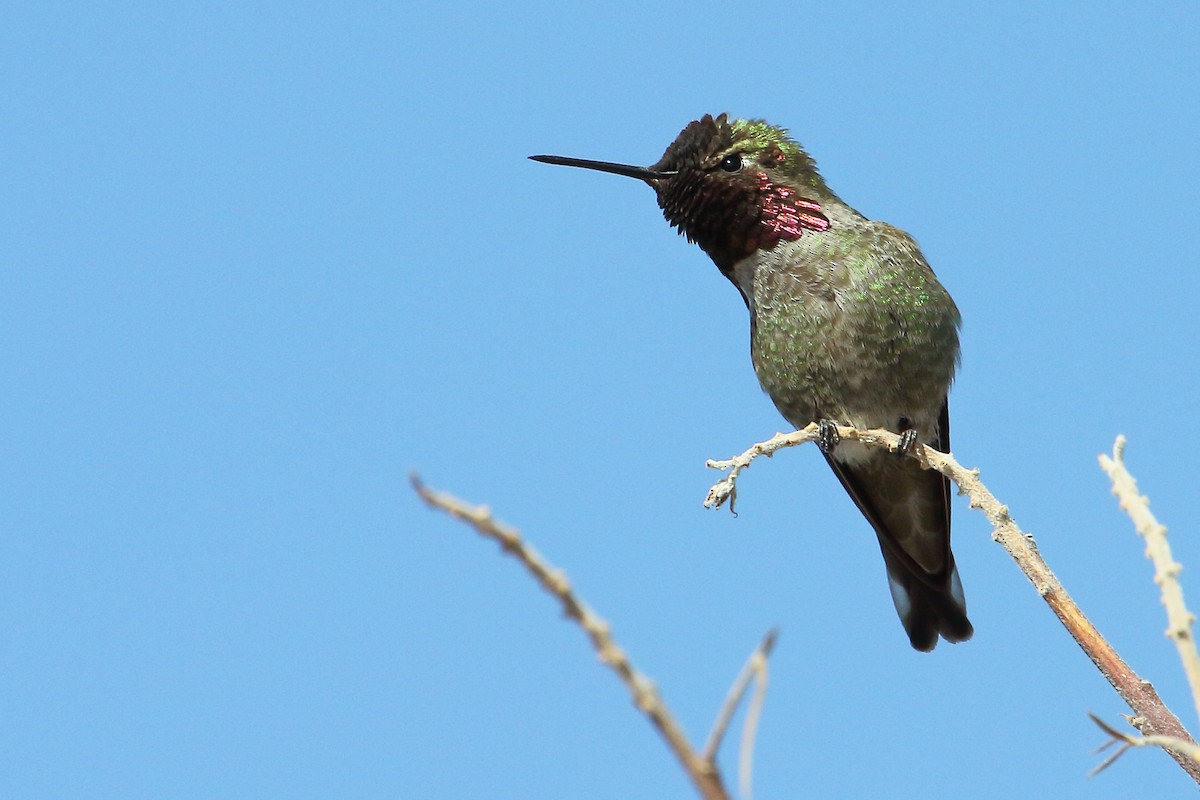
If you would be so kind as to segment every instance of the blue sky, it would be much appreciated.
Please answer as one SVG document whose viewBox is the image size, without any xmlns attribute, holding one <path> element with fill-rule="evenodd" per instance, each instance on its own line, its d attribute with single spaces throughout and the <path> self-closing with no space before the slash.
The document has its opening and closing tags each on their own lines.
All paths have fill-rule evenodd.
<svg viewBox="0 0 1200 800">
<path fill-rule="evenodd" d="M 714 475 L 704 468 L 783 427 L 750 370 L 745 306 L 707 258 L 666 227 L 647 188 L 629 180 L 529 163 L 531 152 L 652 163 L 687 122 L 709 111 L 765 118 L 790 128 L 848 203 L 912 232 L 963 312 L 963 363 L 951 400 L 955 455 L 977 467 L 1101 630 L 1190 726 L 1196 721 L 1140 546 L 1095 462 L 1125 432 L 1130 466 L 1171 534 L 1193 608 L 1200 607 L 1194 504 L 1200 158 L 1200 12 L 1195 5 L 1020 4 L 986 9 L 956 5 L 619 3 L 455 5 L 419 12 L 410 4 L 40 5 L 8 8 L 0 33 L 0 260 L 0 426 L 0 615 L 1 793 L 8 797 L 368 797 L 659 798 L 691 795 L 665 748 L 551 601 L 492 546 L 417 502 L 407 472 L 493 508 L 569 574 L 699 742 L 741 663 L 768 627 L 781 627 L 757 752 L 756 796 L 1113 798 L 1183 794 L 1193 784 L 1162 753 L 1134 752 L 1100 777 L 1085 778 L 1102 737 L 1085 712 L 1117 722 L 1126 710 L 962 500 L 955 509 L 955 547 L 977 636 L 929 655 L 912 652 L 894 615 L 874 537 L 812 447 L 757 464 L 741 479 L 738 518 L 700 507 Z"/>
</svg>

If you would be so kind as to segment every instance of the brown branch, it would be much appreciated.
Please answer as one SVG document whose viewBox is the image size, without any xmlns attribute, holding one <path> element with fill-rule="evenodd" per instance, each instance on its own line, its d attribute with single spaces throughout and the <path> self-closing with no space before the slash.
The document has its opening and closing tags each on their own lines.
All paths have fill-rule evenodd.
<svg viewBox="0 0 1200 800">
<path fill-rule="evenodd" d="M 614 671 L 629 691 L 637 708 L 646 715 L 675 755 L 701 796 L 707 800 L 729 800 L 716 763 L 715 746 L 701 755 L 697 753 L 661 698 L 654 683 L 636 669 L 624 651 L 616 643 L 607 624 L 575 594 L 565 573 L 547 562 L 523 540 L 517 530 L 495 519 L 486 506 L 471 506 L 449 494 L 429 489 L 416 474 L 409 476 L 414 490 L 430 506 L 465 522 L 483 536 L 498 542 L 505 553 L 516 558 L 542 587 L 559 601 L 566 616 L 577 623 L 588 636 L 600 660 Z M 763 662 L 759 670 L 765 676 L 765 661 L 775 638 L 772 631 L 751 657 L 750 663 Z M 753 708 L 746 725 L 758 719 Z M 740 699 L 743 687 L 737 694 Z M 743 673 L 751 669 L 749 664 Z"/>
<path fill-rule="evenodd" d="M 1187 608 L 1178 578 L 1183 566 L 1174 561 L 1167 539 L 1167 529 L 1159 523 L 1149 509 L 1149 500 L 1138 491 L 1136 482 L 1125 466 L 1123 457 L 1126 441 L 1125 436 L 1118 436 L 1114 444 L 1112 455 L 1099 455 L 1100 464 L 1112 482 L 1112 493 L 1120 500 L 1120 506 L 1131 518 L 1137 532 L 1146 542 L 1146 553 L 1155 567 L 1154 581 L 1160 587 L 1162 603 L 1166 611 L 1168 627 L 1165 633 L 1175 644 L 1189 684 L 1196 709 L 1200 714 L 1200 657 L 1193 634 L 1193 627 L 1196 617 Z"/>
<path fill-rule="evenodd" d="M 969 496 L 971 507 L 982 511 L 993 527 L 993 539 L 1002 545 L 1071 635 L 1135 714 L 1132 722 L 1144 736 L 1163 736 L 1195 745 L 1194 740 L 1179 720 L 1163 703 L 1151 684 L 1141 679 L 1108 643 L 1067 593 L 1040 555 L 1033 537 L 1019 528 L 1006 507 L 991 494 L 979 479 L 979 470 L 964 468 L 950 455 L 926 447 L 914 447 L 907 453 L 925 467 L 935 469 L 957 484 L 960 493 Z M 770 456 L 779 450 L 816 440 L 818 427 L 811 424 L 803 429 L 787 434 L 778 434 L 729 460 L 708 462 L 709 467 L 730 472 L 710 489 L 704 505 L 717 508 L 736 497 L 736 479 L 760 455 Z M 838 427 L 840 439 L 859 441 L 865 445 L 898 451 L 899 436 L 884 430 L 860 430 L 848 427 Z M 1194 780 L 1200 783 L 1200 765 L 1182 752 L 1167 746 L 1166 750 Z"/>
</svg>

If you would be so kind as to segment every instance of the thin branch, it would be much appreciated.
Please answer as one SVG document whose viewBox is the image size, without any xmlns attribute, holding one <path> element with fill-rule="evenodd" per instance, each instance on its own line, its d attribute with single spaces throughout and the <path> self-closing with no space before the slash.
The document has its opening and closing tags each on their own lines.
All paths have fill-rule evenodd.
<svg viewBox="0 0 1200 800">
<path fill-rule="evenodd" d="M 742 800 L 751 800 L 753 757 L 753 747 L 766 692 L 768 673 L 767 666 L 770 654 L 778 637 L 778 629 L 771 629 L 749 659 L 732 685 L 714 723 L 703 752 L 703 760 L 713 763 L 729 724 L 752 679 L 755 684 L 755 691 L 744 723 L 739 762 L 739 787 Z"/>
<path fill-rule="evenodd" d="M 1195 744 L 1193 739 L 1176 716 L 1165 706 L 1150 683 L 1142 680 L 1107 642 L 1070 597 L 1040 555 L 1033 537 L 1019 528 L 1007 508 L 990 493 L 979 479 L 979 470 L 964 468 L 951 456 L 926 447 L 915 447 L 906 453 L 927 468 L 935 469 L 957 484 L 960 493 L 969 496 L 971 507 L 982 511 L 993 527 L 993 539 L 1002 545 L 1071 635 L 1104 676 L 1135 713 L 1133 722 L 1144 736 L 1163 736 Z M 709 490 L 705 506 L 718 507 L 736 496 L 736 478 L 759 455 L 772 455 L 779 450 L 815 440 L 818 428 L 812 424 L 790 434 L 779 434 L 728 460 L 707 462 L 710 467 L 730 472 Z M 838 427 L 839 438 L 893 451 L 898 451 L 899 435 L 883 430 L 860 430 L 848 427 Z M 1193 779 L 1200 783 L 1200 764 L 1178 750 L 1167 748 L 1168 752 Z"/>
<path fill-rule="evenodd" d="M 431 490 L 414 474 L 409 477 L 417 494 L 429 505 L 467 523 L 483 536 L 499 543 L 504 552 L 516 558 L 543 588 L 559 601 L 566 616 L 580 625 L 588 636 L 600 660 L 615 672 L 631 694 L 635 704 L 650 720 L 681 764 L 704 800 L 729 800 L 714 759 L 704 759 L 697 754 L 660 697 L 654 684 L 637 670 L 612 637 L 608 623 L 595 614 L 574 592 L 565 573 L 547 562 L 523 540 L 517 530 L 495 519 L 486 506 L 471 506 L 449 494 Z"/>
<path fill-rule="evenodd" d="M 1111 765 L 1132 747 L 1160 747 L 1171 752 L 1178 752 L 1195 761 L 1200 762 L 1200 747 L 1193 742 L 1167 736 L 1156 735 L 1135 737 L 1119 731 L 1106 723 L 1090 711 L 1088 715 L 1096 725 L 1112 737 L 1095 751 L 1099 752 L 1115 744 L 1121 744 L 1115 752 L 1089 772 L 1089 776 L 1094 776 Z"/>
<path fill-rule="evenodd" d="M 753 755 L 758 726 L 765 703 L 769 679 L 768 660 L 768 652 L 771 648 L 767 647 L 755 654 L 753 661 L 755 674 L 755 690 L 746 713 L 739 753 L 739 788 L 742 800 L 752 800 Z"/>
<path fill-rule="evenodd" d="M 1146 542 L 1146 554 L 1155 566 L 1154 582 L 1160 587 L 1162 603 L 1166 611 L 1168 626 L 1165 633 L 1175 644 L 1189 684 L 1196 709 L 1200 715 L 1200 659 L 1193 633 L 1193 626 L 1196 618 L 1186 606 L 1181 585 L 1178 578 L 1183 566 L 1174 561 L 1167 539 L 1167 529 L 1159 523 L 1150 510 L 1148 498 L 1139 493 L 1136 482 L 1125 466 L 1124 455 L 1126 440 L 1123 435 L 1116 438 L 1111 457 L 1103 454 L 1099 456 L 1100 465 L 1112 482 L 1112 493 L 1119 499 L 1121 508 L 1129 515 L 1138 533 Z"/>
<path fill-rule="evenodd" d="M 773 648 L 778 636 L 778 629 L 772 629 L 764 638 L 759 646 L 751 656 L 732 685 L 714 723 L 703 752 L 703 757 L 707 760 L 714 760 L 727 728 L 752 678 L 756 676 L 761 669 L 760 664 L 765 664 Z"/>
</svg>

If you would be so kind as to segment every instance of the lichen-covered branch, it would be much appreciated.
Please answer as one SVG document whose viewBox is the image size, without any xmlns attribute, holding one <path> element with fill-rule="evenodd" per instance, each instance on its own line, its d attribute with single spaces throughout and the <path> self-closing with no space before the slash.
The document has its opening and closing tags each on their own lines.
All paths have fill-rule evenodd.
<svg viewBox="0 0 1200 800">
<path fill-rule="evenodd" d="M 1071 635 L 1117 692 L 1134 711 L 1132 723 L 1144 736 L 1161 736 L 1194 744 L 1194 740 L 1176 716 L 1166 707 L 1150 683 L 1143 681 L 1109 644 L 1071 598 L 1040 555 L 1033 537 L 1019 528 L 1005 505 L 999 502 L 981 482 L 978 469 L 966 469 L 951 456 L 926 447 L 914 447 L 906 453 L 927 468 L 934 469 L 951 479 L 969 499 L 971 507 L 984 513 L 993 527 L 993 539 L 1002 545 Z M 730 472 L 710 489 L 704 505 L 717 508 L 736 497 L 736 481 L 742 471 L 761 455 L 772 455 L 779 450 L 816 440 L 818 427 L 812 424 L 790 434 L 779 434 L 728 460 L 707 462 L 709 467 Z M 858 441 L 868 446 L 898 451 L 899 436 L 886 430 L 860 430 L 848 427 L 837 427 L 840 439 Z M 1200 783 L 1200 764 L 1179 750 L 1167 747 L 1167 751 L 1193 779 Z"/>
<path fill-rule="evenodd" d="M 1182 566 L 1174 561 L 1167 539 L 1167 528 L 1159 523 L 1149 509 L 1149 500 L 1138 491 L 1136 482 L 1125 466 L 1123 457 L 1126 441 L 1125 436 L 1118 436 L 1114 444 L 1112 455 L 1099 455 L 1100 464 L 1111 480 L 1113 494 L 1118 498 L 1120 506 L 1132 520 L 1138 533 L 1146 542 L 1146 554 L 1155 567 L 1154 581 L 1160 587 L 1162 603 L 1166 611 L 1168 626 L 1165 633 L 1175 644 L 1189 684 L 1196 710 L 1200 715 L 1200 659 L 1193 633 L 1193 627 L 1196 617 L 1186 608 L 1182 587 L 1178 579 Z"/>
<path fill-rule="evenodd" d="M 566 616 L 583 628 L 600 660 L 614 671 L 631 694 L 635 704 L 650 720 L 681 764 L 701 796 L 707 800 L 729 800 L 716 763 L 716 746 L 701 755 L 697 753 L 661 698 L 653 682 L 637 670 L 626 654 L 616 643 L 609 626 L 576 595 L 565 573 L 551 565 L 524 541 L 517 530 L 495 519 L 486 506 L 472 506 L 447 493 L 431 490 L 415 474 L 410 476 L 414 491 L 430 506 L 467 523 L 481 535 L 499 543 L 503 551 L 517 559 L 543 588 L 559 601 Z M 756 668 L 765 675 L 765 662 L 775 638 L 772 631 L 751 657 L 744 674 Z M 734 707 L 745 690 L 744 686 L 729 695 Z M 753 707 L 749 718 L 757 722 L 757 712 Z M 748 787 L 748 776 L 743 774 L 743 786 Z M 761 706 L 761 690 L 755 697 Z M 719 743 L 720 734 L 714 729 L 714 735 Z"/>
</svg>

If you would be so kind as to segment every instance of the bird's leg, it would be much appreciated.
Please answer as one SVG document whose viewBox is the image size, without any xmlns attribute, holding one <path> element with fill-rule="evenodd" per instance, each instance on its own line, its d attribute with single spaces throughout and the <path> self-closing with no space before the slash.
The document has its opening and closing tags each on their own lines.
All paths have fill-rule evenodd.
<svg viewBox="0 0 1200 800">
<path fill-rule="evenodd" d="M 919 437 L 917 432 L 912 426 L 911 422 L 905 417 L 901 417 L 899 421 L 898 427 L 900 431 L 899 440 L 896 453 L 903 456 L 911 452 Z"/>
<path fill-rule="evenodd" d="M 821 450 L 825 455 L 831 455 L 833 451 L 841 440 L 837 430 L 837 423 L 827 418 L 821 418 L 818 423 L 818 429 L 816 442 Z"/>
</svg>

